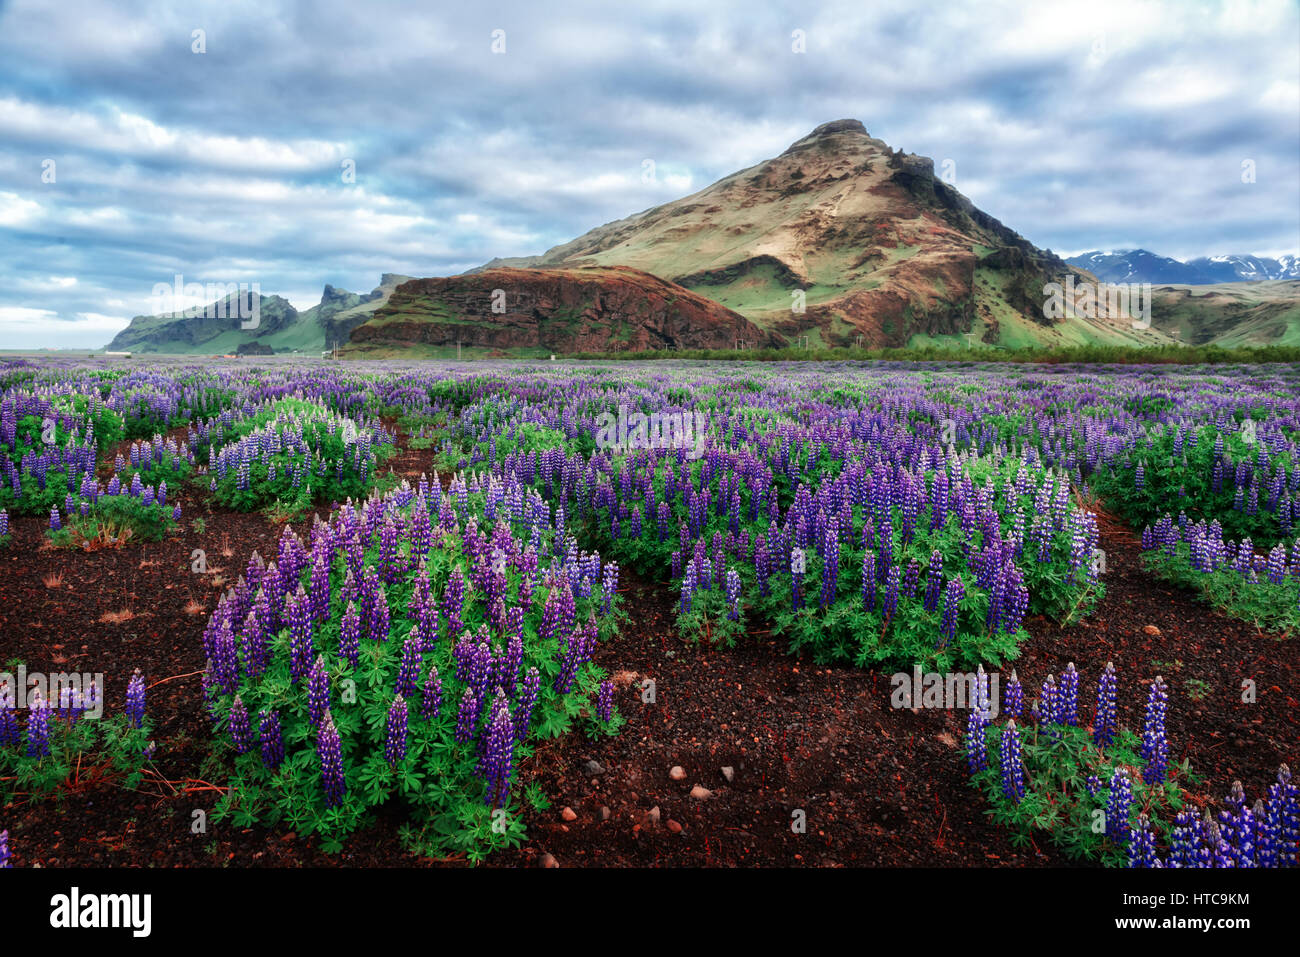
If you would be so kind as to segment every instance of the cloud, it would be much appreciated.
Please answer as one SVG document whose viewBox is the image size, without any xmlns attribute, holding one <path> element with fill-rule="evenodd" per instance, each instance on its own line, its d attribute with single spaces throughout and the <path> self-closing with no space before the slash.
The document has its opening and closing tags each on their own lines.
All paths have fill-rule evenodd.
<svg viewBox="0 0 1300 957">
<path fill-rule="evenodd" d="M 253 282 L 306 308 L 324 283 L 368 292 L 384 271 L 433 276 L 458 272 L 494 257 L 538 253 L 594 227 L 686 194 L 772 156 L 822 122 L 854 116 L 892 146 L 953 162 L 957 186 L 981 207 L 1041 246 L 1064 250 L 1142 246 L 1171 256 L 1296 252 L 1300 239 L 1300 12 L 1291 0 L 1209 3 L 1072 0 L 1064 4 L 992 0 L 920 7 L 911 0 L 818 3 L 782 10 L 729 0 L 714 5 L 654 0 L 615 10 L 594 0 L 548 9 L 521 1 L 439 8 L 396 2 L 240 0 L 199 10 L 155 0 L 10 0 L 0 13 L 0 290 L 0 345 L 102 345 L 130 316 L 149 310 L 151 286 L 178 273 L 199 282 Z M 493 30 L 505 30 L 505 54 L 493 54 Z M 205 30 L 206 53 L 192 52 L 195 29 Z M 1253 163 L 1255 182 L 1243 182 L 1242 162 Z M 796 29 L 808 52 L 793 52 Z"/>
</svg>

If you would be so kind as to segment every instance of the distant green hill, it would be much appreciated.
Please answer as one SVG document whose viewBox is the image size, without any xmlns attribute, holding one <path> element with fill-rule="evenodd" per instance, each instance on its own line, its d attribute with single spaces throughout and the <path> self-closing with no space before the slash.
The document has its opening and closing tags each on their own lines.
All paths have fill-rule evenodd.
<svg viewBox="0 0 1300 957">
<path fill-rule="evenodd" d="M 347 342 L 352 330 L 387 301 L 395 287 L 410 277 L 384 273 L 380 285 L 368 294 L 358 294 L 326 285 L 319 304 L 300 312 L 281 296 L 259 296 L 259 325 L 254 329 L 243 329 L 235 294 L 219 299 L 194 312 L 136 316 L 105 348 L 110 351 L 193 355 L 234 354 L 242 349 L 266 354 L 266 348 L 276 353 L 317 353 Z"/>
</svg>

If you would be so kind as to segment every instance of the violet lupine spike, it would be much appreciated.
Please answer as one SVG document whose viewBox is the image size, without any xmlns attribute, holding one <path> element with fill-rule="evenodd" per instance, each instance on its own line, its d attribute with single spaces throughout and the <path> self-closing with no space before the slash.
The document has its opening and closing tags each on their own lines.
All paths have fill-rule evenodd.
<svg viewBox="0 0 1300 957">
<path fill-rule="evenodd" d="M 407 756 L 409 712 L 405 698 L 398 694 L 394 698 L 388 712 L 385 739 L 385 757 L 390 766 L 397 767 Z"/>
<path fill-rule="evenodd" d="M 1251 811 L 1251 819 L 1253 824 L 1254 866 L 1271 869 L 1278 867 L 1278 855 L 1280 848 L 1279 834 L 1275 818 L 1271 815 L 1268 807 L 1261 798 L 1257 800 Z"/>
<path fill-rule="evenodd" d="M 404 698 L 411 698 L 415 696 L 422 663 L 422 656 L 424 649 L 418 626 L 412 629 L 403 643 L 396 684 L 396 694 Z"/>
<path fill-rule="evenodd" d="M 1147 815 L 1143 813 L 1138 815 L 1138 821 L 1132 830 L 1131 839 L 1128 846 L 1128 867 L 1133 868 L 1157 868 L 1164 867 L 1157 854 L 1154 835 Z"/>
<path fill-rule="evenodd" d="M 248 712 L 240 696 L 236 694 L 229 716 L 229 730 L 237 753 L 242 754 L 246 753 L 253 743 Z"/>
<path fill-rule="evenodd" d="M 611 680 L 601 681 L 598 691 L 596 707 L 597 714 L 601 721 L 608 723 L 612 720 L 614 707 L 613 698 L 614 686 Z"/>
<path fill-rule="evenodd" d="M 469 742 L 474 736 L 480 703 L 473 689 L 467 686 L 464 690 L 457 713 L 457 722 L 455 732 L 455 739 L 457 743 L 464 744 Z"/>
<path fill-rule="evenodd" d="M 1010 717 L 1018 720 L 1022 718 L 1024 702 L 1023 686 L 1018 677 L 1016 670 L 1014 668 L 1007 686 L 1003 710 Z"/>
<path fill-rule="evenodd" d="M 388 642 L 390 634 L 390 611 L 387 600 L 385 588 L 381 583 L 378 587 L 372 611 L 372 616 L 369 623 L 368 637 L 373 641 Z"/>
<path fill-rule="evenodd" d="M 0 685 L 0 747 L 6 747 L 17 746 L 21 741 L 21 735 L 14 706 L 16 701 L 7 681 Z"/>
<path fill-rule="evenodd" d="M 508 700 L 504 692 L 498 688 L 491 710 L 482 759 L 480 763 L 480 772 L 487 785 L 485 799 L 489 807 L 503 806 L 507 801 L 515 747 L 517 739 Z"/>
<path fill-rule="evenodd" d="M 521 683 L 513 715 L 513 721 L 517 738 L 522 741 L 527 733 L 530 726 L 533 713 L 538 700 L 540 688 L 540 673 L 536 667 L 530 667 L 525 674 Z"/>
<path fill-rule="evenodd" d="M 42 758 L 51 756 L 49 720 L 50 711 L 39 690 L 34 690 L 28 702 L 27 746 L 26 753 L 28 757 Z"/>
<path fill-rule="evenodd" d="M 9 833 L 7 829 L 0 832 L 0 869 L 12 869 L 11 859 L 11 855 L 9 847 Z"/>
<path fill-rule="evenodd" d="M 945 587 L 944 606 L 940 635 L 941 641 L 940 647 L 950 646 L 955 640 L 960 606 L 965 594 L 965 587 L 960 578 L 954 578 Z"/>
<path fill-rule="evenodd" d="M 1196 868 L 1202 866 L 1200 853 L 1203 842 L 1203 837 L 1201 819 L 1195 810 L 1183 809 L 1176 817 L 1174 826 L 1170 834 L 1170 845 L 1167 865 L 1172 868 Z"/>
<path fill-rule="evenodd" d="M 358 668 L 360 645 L 361 622 L 356 604 L 352 601 L 348 601 L 345 611 L 340 621 L 340 639 L 338 649 L 338 656 L 348 662 L 353 669 Z"/>
<path fill-rule="evenodd" d="M 330 809 L 342 803 L 346 794 L 345 774 L 342 761 L 342 751 L 341 740 L 330 713 L 326 711 L 318 736 L 317 751 L 320 763 L 322 784 L 325 806 Z"/>
<path fill-rule="evenodd" d="M 1146 763 L 1143 773 L 1143 779 L 1149 785 L 1159 785 L 1165 781 L 1168 761 L 1168 745 L 1165 726 L 1165 719 L 1168 697 L 1166 687 L 1161 676 L 1157 676 L 1151 686 L 1145 716 L 1140 752 Z"/>
<path fill-rule="evenodd" d="M 314 658 L 312 624 L 309 606 L 301 587 L 297 593 L 289 596 L 286 602 L 290 636 L 290 675 L 294 682 L 304 680 L 310 671 Z"/>
<path fill-rule="evenodd" d="M 1060 708 L 1059 691 L 1053 675 L 1048 674 L 1041 685 L 1038 714 L 1042 732 L 1050 737 L 1058 737 L 1058 732 L 1050 726 L 1059 723 Z"/>
<path fill-rule="evenodd" d="M 1002 781 L 1002 793 L 1012 802 L 1018 804 L 1024 796 L 1025 786 L 1025 778 L 1019 733 L 1014 719 L 1008 719 L 1001 736 L 999 757 Z"/>
<path fill-rule="evenodd" d="M 273 771 L 279 768 L 285 757 L 281 726 L 278 713 L 273 710 L 261 712 L 259 723 L 259 738 L 262 760 L 265 767 Z"/>
<path fill-rule="evenodd" d="M 1129 820 L 1132 803 L 1132 794 L 1131 785 L 1126 771 L 1121 767 L 1115 769 L 1110 780 L 1105 816 L 1106 835 L 1116 844 L 1122 846 L 1128 843 L 1131 831 Z"/>
<path fill-rule="evenodd" d="M 1093 739 L 1097 747 L 1103 749 L 1109 746 L 1113 740 L 1116 732 L 1116 700 L 1117 678 L 1113 663 L 1108 661 L 1106 667 L 1098 683 L 1097 702 L 1093 730 Z"/>
<path fill-rule="evenodd" d="M 1061 674 L 1059 683 L 1058 716 L 1060 723 L 1072 726 L 1077 725 L 1078 721 L 1077 716 L 1079 677 L 1073 662 L 1069 662 Z"/>
<path fill-rule="evenodd" d="M 136 667 L 129 682 L 126 696 L 125 713 L 131 726 L 137 729 L 142 726 L 146 708 L 146 689 L 140 670 Z"/>
<path fill-rule="evenodd" d="M 442 685 L 437 666 L 431 666 L 423 687 L 421 703 L 421 716 L 426 719 L 433 719 L 439 717 L 441 709 L 442 693 Z"/>
<path fill-rule="evenodd" d="M 319 728 L 326 712 L 330 709 L 330 682 L 329 673 L 322 656 L 318 655 L 309 672 L 307 680 L 308 710 L 309 722 L 315 728 Z"/>
<path fill-rule="evenodd" d="M 987 768 L 987 736 L 986 732 L 989 724 L 987 712 L 977 707 L 973 707 L 968 718 L 966 737 L 966 747 L 968 758 L 968 770 L 972 775 Z"/>
<path fill-rule="evenodd" d="M 1274 821 L 1279 842 L 1278 867 L 1291 867 L 1300 862 L 1300 789 L 1292 781 L 1292 776 L 1288 765 L 1284 762 L 1279 768 L 1276 782 L 1270 786 L 1268 794 L 1270 819 Z"/>
</svg>

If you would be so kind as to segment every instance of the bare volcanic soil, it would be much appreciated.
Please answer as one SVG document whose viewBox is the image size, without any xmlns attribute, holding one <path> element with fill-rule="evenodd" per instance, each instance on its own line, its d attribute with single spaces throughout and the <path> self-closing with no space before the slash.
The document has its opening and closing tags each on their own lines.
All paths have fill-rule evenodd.
<svg viewBox="0 0 1300 957">
<path fill-rule="evenodd" d="M 541 746 L 519 771 L 519 782 L 536 782 L 552 803 L 540 813 L 525 808 L 529 839 L 521 848 L 493 855 L 488 866 L 1045 866 L 1071 863 L 1049 844 L 1014 848 L 1006 831 L 987 822 L 985 801 L 968 784 L 960 749 L 965 711 L 899 711 L 890 706 L 890 676 L 846 667 L 820 667 L 787 655 L 782 644 L 757 626 L 733 649 L 692 646 L 673 633 L 671 589 L 626 573 L 621 595 L 630 621 L 622 637 L 601 647 L 597 661 L 617 677 L 617 704 L 628 720 L 619 736 L 591 742 L 576 732 Z M 0 807 L 0 828 L 9 828 L 15 866 L 376 866 L 435 864 L 409 855 L 398 840 L 399 811 L 386 812 L 333 857 L 294 833 L 208 824 L 206 833 L 191 833 L 195 810 L 212 810 L 223 784 L 219 769 L 204 765 L 210 728 L 200 709 L 201 631 L 218 597 L 244 568 L 254 548 L 269 554 L 282 529 L 262 517 L 212 510 L 203 494 L 185 490 L 185 527 L 164 541 L 89 552 L 58 551 L 44 545 L 41 519 L 16 520 L 12 545 L 0 553 L 0 663 L 36 670 L 105 672 L 109 707 L 118 708 L 135 666 L 147 676 L 149 711 L 156 725 L 156 771 L 134 792 L 89 774 L 53 800 Z M 1161 673 L 1170 684 L 1169 732 L 1174 757 L 1188 757 L 1204 779 L 1193 800 L 1217 800 L 1239 778 L 1253 802 L 1300 743 L 1300 645 L 1226 618 L 1142 574 L 1132 533 L 1103 519 L 1107 595 L 1086 622 L 1064 628 L 1038 618 L 1016 665 L 1031 698 L 1043 677 L 1073 660 L 1084 676 L 1082 714 L 1090 714 L 1095 678 L 1108 659 L 1119 669 L 1121 720 L 1139 728 L 1147 681 Z M 412 478 L 429 469 L 431 452 L 406 452 L 388 464 Z M 194 548 L 207 552 L 208 574 L 190 571 Z M 1245 679 L 1255 682 L 1257 701 L 1241 702 Z M 653 702 L 645 701 L 646 678 L 654 682 Z M 189 523 L 198 516 L 207 523 L 201 535 Z"/>
</svg>

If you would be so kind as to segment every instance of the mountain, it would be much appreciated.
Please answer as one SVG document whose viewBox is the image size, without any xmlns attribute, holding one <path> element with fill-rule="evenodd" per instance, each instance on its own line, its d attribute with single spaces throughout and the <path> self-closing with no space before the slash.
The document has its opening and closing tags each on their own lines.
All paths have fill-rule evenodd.
<svg viewBox="0 0 1300 957">
<path fill-rule="evenodd" d="M 1093 251 L 1066 259 L 1070 265 L 1090 272 L 1103 282 L 1202 285 L 1248 281 L 1300 279 L 1300 256 L 1286 256 L 1276 259 L 1248 256 L 1230 256 L 1204 257 L 1184 262 L 1155 254 L 1143 249 L 1109 252 Z"/>
<path fill-rule="evenodd" d="M 712 299 L 793 344 L 807 336 L 808 345 L 918 345 L 941 341 L 968 345 L 971 337 L 1008 345 L 1061 345 L 1101 341 L 1138 344 L 1169 341 L 1159 331 L 1135 332 L 1126 316 L 1087 320 L 1045 318 L 1044 285 L 1062 281 L 1072 267 L 1049 251 L 1041 250 L 978 208 L 936 174 L 931 159 L 893 150 L 856 120 L 841 120 L 821 125 L 776 157 L 726 177 L 692 195 L 599 227 L 538 256 L 494 260 L 479 269 L 623 266 L 642 270 Z"/>
<path fill-rule="evenodd" d="M 300 313 L 284 297 L 260 295 L 257 328 L 241 329 L 252 313 L 250 298 L 244 293 L 242 319 L 238 294 L 231 294 L 190 312 L 137 316 L 107 345 L 105 350 L 171 354 L 265 354 L 291 352 L 316 353 L 346 342 L 352 330 L 387 300 L 395 287 L 411 277 L 384 273 L 378 286 L 370 294 L 358 295 L 326 284 L 320 303 Z"/>
<path fill-rule="evenodd" d="M 344 353 L 349 357 L 435 357 L 495 355 L 534 356 L 565 352 L 691 348 L 728 349 L 743 341 L 755 347 L 776 346 L 780 341 L 734 311 L 653 275 L 627 267 L 543 269 L 494 268 L 472 274 L 406 281 L 396 288 L 386 302 L 354 329 Z"/>
<path fill-rule="evenodd" d="M 1300 346 L 1300 279 L 1290 279 L 1195 285 L 1156 286 L 1153 290 L 1153 325 L 1176 341 L 1191 345 L 1213 344 L 1228 347 L 1273 345 Z"/>
</svg>

